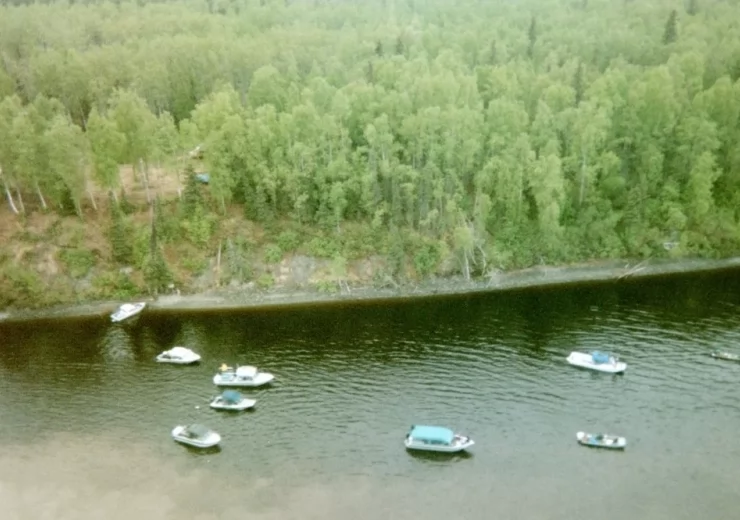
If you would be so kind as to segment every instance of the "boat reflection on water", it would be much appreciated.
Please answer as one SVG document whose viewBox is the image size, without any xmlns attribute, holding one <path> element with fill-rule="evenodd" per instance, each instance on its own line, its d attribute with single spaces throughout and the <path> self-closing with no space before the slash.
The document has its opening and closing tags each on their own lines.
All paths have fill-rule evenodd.
<svg viewBox="0 0 740 520">
<path fill-rule="evenodd" d="M 223 450 L 220 445 L 216 445 L 211 447 L 203 448 L 188 445 L 184 444 L 178 444 L 179 446 L 190 454 L 196 457 L 200 457 L 210 455 L 214 455 L 219 453 Z"/>
<path fill-rule="evenodd" d="M 427 451 L 407 450 L 408 456 L 426 463 L 442 463 L 447 464 L 451 462 L 457 462 L 466 460 L 474 457 L 473 453 L 467 451 L 451 452 L 439 452 Z"/>
<path fill-rule="evenodd" d="M 118 327 L 110 327 L 100 341 L 99 346 L 105 360 L 115 362 L 135 360 L 135 343 L 130 331 L 126 329 Z"/>
</svg>

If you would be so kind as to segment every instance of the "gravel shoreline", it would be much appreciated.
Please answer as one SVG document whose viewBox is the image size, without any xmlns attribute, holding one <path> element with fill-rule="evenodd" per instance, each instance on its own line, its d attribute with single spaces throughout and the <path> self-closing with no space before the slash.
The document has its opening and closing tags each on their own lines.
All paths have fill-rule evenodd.
<svg viewBox="0 0 740 520">
<path fill-rule="evenodd" d="M 147 312 L 163 313 L 167 312 L 258 309 L 263 308 L 387 301 L 496 292 L 527 288 L 543 288 L 562 285 L 614 282 L 643 278 L 740 269 L 740 256 L 717 260 L 694 259 L 637 261 L 613 260 L 563 266 L 542 266 L 507 272 L 496 272 L 483 279 L 467 281 L 459 277 L 429 280 L 418 284 L 379 288 L 369 286 L 359 287 L 345 286 L 333 294 L 297 287 L 276 287 L 268 290 L 250 289 L 217 289 L 197 294 L 179 295 L 167 295 L 140 298 L 139 301 L 147 301 Z M 0 313 L 0 323 L 22 321 L 107 316 L 122 302 L 95 302 L 34 310 L 10 310 Z"/>
</svg>

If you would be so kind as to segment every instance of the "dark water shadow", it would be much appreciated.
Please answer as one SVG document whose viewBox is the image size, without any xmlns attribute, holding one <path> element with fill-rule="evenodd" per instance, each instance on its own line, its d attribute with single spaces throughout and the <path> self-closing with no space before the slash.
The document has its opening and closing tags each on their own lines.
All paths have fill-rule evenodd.
<svg viewBox="0 0 740 520">
<path fill-rule="evenodd" d="M 222 450 L 221 446 L 219 445 L 207 448 L 200 448 L 184 444 L 178 443 L 181 447 L 185 449 L 189 454 L 195 457 L 199 457 L 204 456 L 216 454 L 220 453 Z"/>
<path fill-rule="evenodd" d="M 452 461 L 459 461 L 471 459 L 475 456 L 468 451 L 454 452 L 451 453 L 426 451 L 412 450 L 406 450 L 408 455 L 417 460 L 427 463 L 446 463 Z"/>
</svg>

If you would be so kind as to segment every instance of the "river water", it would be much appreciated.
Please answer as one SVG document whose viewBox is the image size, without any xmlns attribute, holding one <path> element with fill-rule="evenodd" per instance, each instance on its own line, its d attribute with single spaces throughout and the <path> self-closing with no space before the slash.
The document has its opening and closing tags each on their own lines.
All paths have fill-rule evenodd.
<svg viewBox="0 0 740 520">
<path fill-rule="evenodd" d="M 740 365 L 711 359 L 708 354 L 716 348 L 740 352 L 740 274 L 724 273 L 607 286 L 527 291 L 410 302 L 263 310 L 238 313 L 143 314 L 133 326 L 110 325 L 105 318 L 0 325 L 0 514 L 4 520 L 71 519 L 323 519 L 452 519 L 571 520 L 735 518 L 740 494 L 740 408 L 737 397 Z M 218 392 L 210 380 L 221 362 L 254 364 L 277 375 L 273 387 L 244 392 L 258 400 L 255 411 L 233 415 L 208 409 L 209 398 Z M 477 441 L 467 456 L 413 455 L 403 449 L 403 436 L 412 423 L 448 425 Z M 564 363 L 570 350 L 614 350 L 630 365 L 625 376 L 590 373 Z M 201 422 L 222 433 L 221 451 L 198 452 L 172 442 L 170 429 L 182 422 Z M 575 443 L 576 430 L 603 431 L 627 436 L 629 444 L 625 453 L 587 449 Z M 199 366 L 181 367 L 154 364 L 154 355 L 176 344 L 189 345 L 204 356 Z"/>
</svg>

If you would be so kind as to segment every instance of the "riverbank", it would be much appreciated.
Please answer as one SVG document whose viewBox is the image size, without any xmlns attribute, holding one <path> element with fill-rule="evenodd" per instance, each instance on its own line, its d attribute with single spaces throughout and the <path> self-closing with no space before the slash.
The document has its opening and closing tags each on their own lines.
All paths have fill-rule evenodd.
<svg viewBox="0 0 740 520">
<path fill-rule="evenodd" d="M 432 280 L 419 284 L 378 288 L 369 286 L 344 286 L 336 292 L 325 292 L 298 288 L 274 287 L 269 289 L 247 288 L 216 289 L 189 295 L 164 295 L 154 298 L 142 298 L 148 304 L 146 312 L 166 313 L 170 312 L 261 309 L 265 308 L 389 301 L 485 293 L 530 288 L 542 288 L 591 283 L 619 282 L 629 280 L 738 269 L 740 268 L 740 256 L 718 260 L 694 259 L 637 261 L 613 260 L 563 266 L 542 266 L 505 272 L 495 272 L 484 279 L 466 281 L 459 277 Z M 58 319 L 98 316 L 106 317 L 122 302 L 102 301 L 47 309 L 0 312 L 0 322 Z"/>
</svg>

